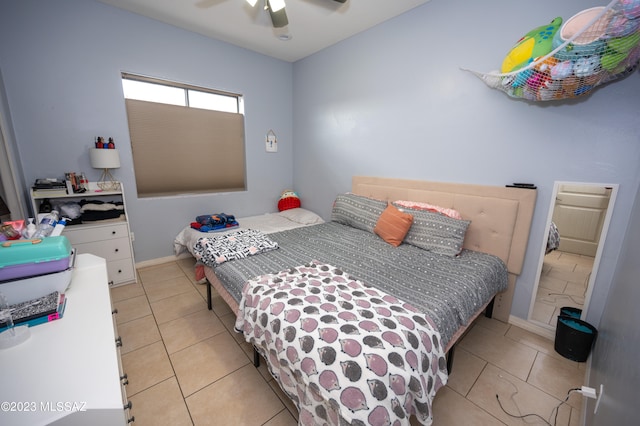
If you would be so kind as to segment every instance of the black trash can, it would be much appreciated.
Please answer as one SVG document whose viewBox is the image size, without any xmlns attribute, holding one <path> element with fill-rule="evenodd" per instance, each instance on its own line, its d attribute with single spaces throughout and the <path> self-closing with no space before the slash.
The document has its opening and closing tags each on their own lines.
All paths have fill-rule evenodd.
<svg viewBox="0 0 640 426">
<path fill-rule="evenodd" d="M 597 329 L 585 321 L 566 315 L 559 315 L 557 322 L 554 347 L 557 352 L 566 358 L 578 362 L 582 362 L 586 361 L 597 336 Z"/>
<path fill-rule="evenodd" d="M 582 310 L 578 308 L 572 307 L 562 307 L 560 311 L 560 316 L 568 316 L 568 317 L 580 319 L 582 312 Z"/>
</svg>

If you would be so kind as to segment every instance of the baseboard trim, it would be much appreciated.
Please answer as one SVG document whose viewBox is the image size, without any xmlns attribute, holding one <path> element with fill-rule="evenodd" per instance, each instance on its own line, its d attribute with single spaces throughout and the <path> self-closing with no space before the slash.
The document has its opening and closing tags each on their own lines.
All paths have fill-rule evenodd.
<svg viewBox="0 0 640 426">
<path fill-rule="evenodd" d="M 509 323 L 516 326 L 528 331 L 546 338 L 553 341 L 555 340 L 555 332 L 549 329 L 532 323 L 515 316 L 511 315 L 509 317 Z"/>
<path fill-rule="evenodd" d="M 137 261 L 135 265 L 136 269 L 139 269 L 147 267 L 156 266 L 162 264 L 171 262 L 186 258 L 192 257 L 190 253 L 183 253 L 176 256 L 177 255 L 168 256 L 160 258 L 151 259 L 146 261 L 138 262 Z"/>
</svg>

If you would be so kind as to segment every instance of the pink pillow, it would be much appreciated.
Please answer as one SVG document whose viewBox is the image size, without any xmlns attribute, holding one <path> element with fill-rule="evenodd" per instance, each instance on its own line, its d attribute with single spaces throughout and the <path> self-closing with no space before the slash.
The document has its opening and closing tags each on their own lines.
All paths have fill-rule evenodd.
<svg viewBox="0 0 640 426">
<path fill-rule="evenodd" d="M 403 200 L 398 200 L 393 203 L 401 207 L 413 209 L 418 210 L 425 210 L 439 213 L 455 219 L 462 220 L 462 217 L 459 212 L 453 209 L 443 207 L 422 202 L 409 201 Z"/>
</svg>

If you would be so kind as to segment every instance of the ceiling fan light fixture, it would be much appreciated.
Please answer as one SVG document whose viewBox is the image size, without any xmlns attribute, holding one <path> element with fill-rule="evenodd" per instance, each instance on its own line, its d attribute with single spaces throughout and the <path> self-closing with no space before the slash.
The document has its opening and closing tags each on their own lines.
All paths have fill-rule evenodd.
<svg viewBox="0 0 640 426">
<path fill-rule="evenodd" d="M 253 7 L 255 6 L 258 0 L 246 0 L 249 5 Z"/>
<path fill-rule="evenodd" d="M 285 1 L 283 0 L 268 0 L 270 10 L 274 12 L 278 12 L 279 11 L 285 7 Z"/>
</svg>

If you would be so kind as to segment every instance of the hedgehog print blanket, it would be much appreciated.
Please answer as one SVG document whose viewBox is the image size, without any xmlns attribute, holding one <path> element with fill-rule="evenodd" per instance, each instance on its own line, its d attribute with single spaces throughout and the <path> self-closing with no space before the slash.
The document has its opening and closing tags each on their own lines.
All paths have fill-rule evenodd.
<svg viewBox="0 0 640 426">
<path fill-rule="evenodd" d="M 240 259 L 267 251 L 277 249 L 278 243 L 270 239 L 261 231 L 253 229 L 246 229 L 230 233 L 224 234 L 214 237 L 205 237 L 199 238 L 194 246 L 194 255 L 198 261 L 213 267 L 230 260 Z"/>
<path fill-rule="evenodd" d="M 430 318 L 416 310 L 413 306 L 353 278 L 338 268 L 316 261 L 277 273 L 263 275 L 248 281 L 244 286 L 235 326 L 266 360 L 271 373 L 299 409 L 299 425 L 342 425 L 345 421 L 353 425 L 409 425 L 409 417 L 413 414 L 422 425 L 432 424 L 431 404 L 437 390 L 447 383 L 446 359 L 439 334 Z"/>
</svg>

